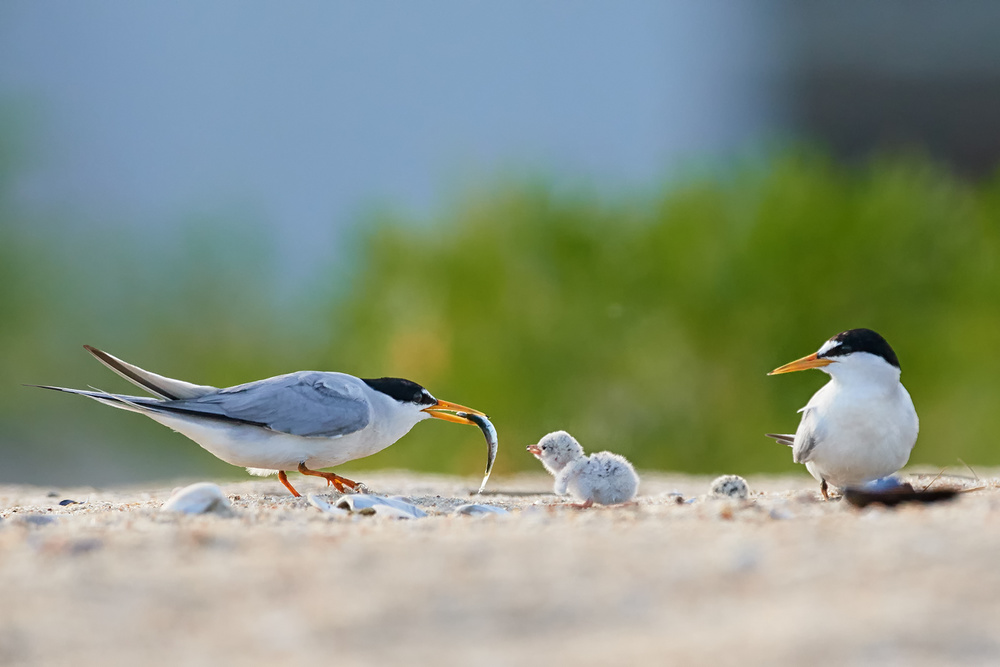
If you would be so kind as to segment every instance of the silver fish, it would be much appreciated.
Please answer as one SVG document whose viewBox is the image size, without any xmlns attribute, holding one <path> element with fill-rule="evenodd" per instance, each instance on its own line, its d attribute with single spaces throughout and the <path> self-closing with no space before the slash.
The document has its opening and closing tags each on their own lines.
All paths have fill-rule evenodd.
<svg viewBox="0 0 1000 667">
<path fill-rule="evenodd" d="M 498 448 L 498 438 L 496 430 L 488 418 L 484 416 L 462 412 L 458 412 L 457 415 L 475 422 L 481 429 L 486 439 L 488 447 L 488 453 L 487 464 L 485 474 L 478 492 L 480 495 L 485 488 L 491 472 L 496 456 Z"/>
</svg>

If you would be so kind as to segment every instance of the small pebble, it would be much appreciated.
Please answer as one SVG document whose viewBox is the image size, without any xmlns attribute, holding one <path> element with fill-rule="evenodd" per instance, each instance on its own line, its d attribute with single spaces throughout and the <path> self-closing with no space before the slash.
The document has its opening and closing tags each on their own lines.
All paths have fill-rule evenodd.
<svg viewBox="0 0 1000 667">
<path fill-rule="evenodd" d="M 794 496 L 794 500 L 800 503 L 814 503 L 818 502 L 818 497 L 816 493 L 812 491 L 805 490 L 799 492 Z"/>
<path fill-rule="evenodd" d="M 68 547 L 68 551 L 73 554 L 80 554 L 92 552 L 103 547 L 103 544 L 101 540 L 94 538 L 85 538 L 76 540 L 70 543 Z"/>
<path fill-rule="evenodd" d="M 902 480 L 894 476 L 888 476 L 874 480 L 862 485 L 861 488 L 866 491 L 876 492 L 891 491 L 898 489 L 906 484 Z"/>
<path fill-rule="evenodd" d="M 40 526 L 54 524 L 57 520 L 55 517 L 47 515 L 35 513 L 17 513 L 19 514 L 14 514 L 9 517 L 13 523 L 18 523 L 36 526 Z"/>
<path fill-rule="evenodd" d="M 748 498 L 749 490 L 746 480 L 738 475 L 724 475 L 717 478 L 711 483 L 709 492 L 711 496 L 722 497 L 735 498 L 744 500 Z"/>
<path fill-rule="evenodd" d="M 455 509 L 453 514 L 460 515 L 480 516 L 493 515 L 508 515 L 511 513 L 503 508 L 489 505 L 479 504 L 465 504 Z"/>
</svg>

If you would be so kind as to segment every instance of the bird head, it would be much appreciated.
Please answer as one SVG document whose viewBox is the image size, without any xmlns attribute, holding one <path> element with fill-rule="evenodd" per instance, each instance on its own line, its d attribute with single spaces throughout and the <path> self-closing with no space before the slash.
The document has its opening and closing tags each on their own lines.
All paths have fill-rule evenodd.
<svg viewBox="0 0 1000 667">
<path fill-rule="evenodd" d="M 583 456 L 583 450 L 578 441 L 565 431 L 557 431 L 548 434 L 539 440 L 537 444 L 528 445 L 526 449 L 540 460 L 545 468 L 552 474 L 556 474 L 571 462 Z"/>
<path fill-rule="evenodd" d="M 817 352 L 784 365 L 772 371 L 767 375 L 773 375 L 815 368 L 841 379 L 847 379 L 860 376 L 867 379 L 882 376 L 898 380 L 900 369 L 899 361 L 891 347 L 883 337 L 869 329 L 860 328 L 845 331 L 831 338 L 823 344 Z"/>
<path fill-rule="evenodd" d="M 486 417 L 484 413 L 458 404 L 436 399 L 427 389 L 412 381 L 400 378 L 379 378 L 362 380 L 371 388 L 389 396 L 403 406 L 411 408 L 416 412 L 419 419 L 431 417 L 457 423 L 479 425 L 468 417 L 455 414 L 459 412 Z"/>
</svg>

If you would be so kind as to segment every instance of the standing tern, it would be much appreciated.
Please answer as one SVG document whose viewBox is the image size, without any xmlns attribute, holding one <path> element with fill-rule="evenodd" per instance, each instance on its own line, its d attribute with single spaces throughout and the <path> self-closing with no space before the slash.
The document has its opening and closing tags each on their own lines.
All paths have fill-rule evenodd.
<svg viewBox="0 0 1000 667">
<path fill-rule="evenodd" d="M 766 434 L 781 443 L 792 447 L 794 461 L 805 465 L 810 474 L 820 482 L 823 498 L 828 498 L 828 484 L 837 487 L 856 486 L 893 474 L 906 464 L 917 439 L 919 423 L 910 395 L 900 382 L 900 364 L 890 345 L 876 332 L 864 328 L 845 331 L 826 341 L 817 352 L 775 369 L 769 375 L 815 368 L 831 375 L 830 381 L 814 394 L 806 406 L 799 411 L 803 415 L 795 435 Z"/>
<path fill-rule="evenodd" d="M 104 404 L 144 415 L 184 435 L 227 463 L 247 468 L 252 475 L 276 474 L 283 485 L 295 496 L 301 496 L 288 481 L 286 470 L 322 477 L 342 492 L 362 485 L 334 473 L 317 471 L 379 452 L 403 437 L 417 423 L 431 417 L 458 423 L 477 425 L 471 416 L 486 416 L 481 412 L 453 403 L 438 400 L 419 384 L 400 378 L 362 379 L 339 372 L 300 371 L 227 388 L 197 385 L 148 372 L 91 346 L 83 347 L 102 363 L 126 379 L 158 398 L 150 398 L 49 386 L 40 387 L 86 396 Z"/>
</svg>

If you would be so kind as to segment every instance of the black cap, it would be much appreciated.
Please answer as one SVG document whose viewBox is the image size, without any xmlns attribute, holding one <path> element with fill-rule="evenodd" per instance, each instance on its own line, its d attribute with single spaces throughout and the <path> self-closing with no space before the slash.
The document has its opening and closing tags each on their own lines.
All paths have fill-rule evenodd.
<svg viewBox="0 0 1000 667">
<path fill-rule="evenodd" d="M 821 358 L 830 358 L 847 355 L 856 352 L 866 352 L 880 357 L 896 368 L 901 368 L 898 359 L 894 351 L 885 339 L 875 331 L 864 328 L 847 330 L 828 340 L 834 344 L 831 348 L 816 355 Z"/>
<path fill-rule="evenodd" d="M 409 380 L 398 378 L 378 378 L 376 379 L 362 379 L 369 387 L 387 395 L 399 402 L 432 405 L 437 401 L 420 385 Z"/>
</svg>

